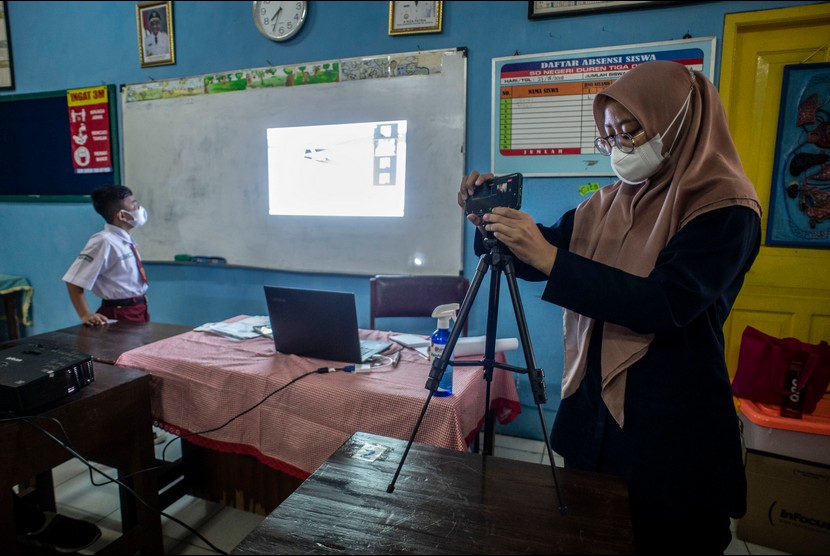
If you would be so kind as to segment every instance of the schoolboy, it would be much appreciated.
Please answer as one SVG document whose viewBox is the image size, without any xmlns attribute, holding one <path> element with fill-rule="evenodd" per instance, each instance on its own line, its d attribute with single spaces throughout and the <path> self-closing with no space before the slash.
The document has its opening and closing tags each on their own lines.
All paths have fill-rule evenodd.
<svg viewBox="0 0 830 556">
<path fill-rule="evenodd" d="M 87 326 L 106 325 L 109 319 L 139 322 L 149 321 L 146 294 L 148 282 L 139 254 L 130 232 L 134 229 L 144 225 L 147 219 L 147 211 L 137 201 L 128 187 L 121 185 L 107 185 L 93 191 L 91 196 L 94 209 L 105 219 L 106 223 L 103 230 L 92 235 L 84 248 L 63 277 L 66 283 L 70 299 L 83 324 Z M 84 294 L 87 289 L 102 299 L 101 307 L 95 312 L 90 311 Z"/>
</svg>

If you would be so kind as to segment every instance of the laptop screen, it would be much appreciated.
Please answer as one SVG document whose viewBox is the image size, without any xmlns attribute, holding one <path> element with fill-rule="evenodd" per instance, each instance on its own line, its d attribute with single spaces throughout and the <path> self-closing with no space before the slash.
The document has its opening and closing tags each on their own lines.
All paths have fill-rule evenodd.
<svg viewBox="0 0 830 556">
<path fill-rule="evenodd" d="M 269 286 L 264 286 L 266 299 L 276 350 L 283 353 L 343 362 L 360 363 L 370 358 L 372 354 L 361 353 L 355 298 L 354 293 Z M 385 342 L 385 347 L 380 346 L 373 353 L 378 353 L 391 345 Z"/>
</svg>

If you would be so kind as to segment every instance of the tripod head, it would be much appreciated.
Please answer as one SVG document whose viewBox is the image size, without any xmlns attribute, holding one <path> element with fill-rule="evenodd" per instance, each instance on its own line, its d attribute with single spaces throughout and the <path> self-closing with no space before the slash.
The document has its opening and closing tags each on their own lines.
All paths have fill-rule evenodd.
<svg viewBox="0 0 830 556">
<path fill-rule="evenodd" d="M 488 263 L 501 269 L 505 268 L 512 260 L 513 257 L 509 250 L 502 242 L 495 238 L 494 232 L 488 231 L 483 232 L 483 243 L 489 252 L 489 256 L 487 257 Z"/>
<path fill-rule="evenodd" d="M 500 241 L 495 238 L 494 232 L 490 231 L 483 231 L 483 243 L 486 248 L 491 251 L 495 248 L 503 245 Z"/>
</svg>

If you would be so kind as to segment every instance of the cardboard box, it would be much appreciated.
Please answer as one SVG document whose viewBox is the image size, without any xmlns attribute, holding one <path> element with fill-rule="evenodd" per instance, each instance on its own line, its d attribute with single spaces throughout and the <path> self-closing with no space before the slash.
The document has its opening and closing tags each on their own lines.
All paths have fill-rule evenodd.
<svg viewBox="0 0 830 556">
<path fill-rule="evenodd" d="M 747 515 L 737 522 L 736 536 L 741 540 L 795 554 L 830 554 L 830 466 L 818 465 L 747 450 L 746 471 L 748 484 Z"/>
</svg>

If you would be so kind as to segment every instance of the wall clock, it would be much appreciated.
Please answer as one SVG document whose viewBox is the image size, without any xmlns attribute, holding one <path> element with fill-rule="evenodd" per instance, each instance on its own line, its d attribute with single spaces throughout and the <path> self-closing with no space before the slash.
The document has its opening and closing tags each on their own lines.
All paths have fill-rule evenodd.
<svg viewBox="0 0 830 556">
<path fill-rule="evenodd" d="M 274 41 L 284 41 L 290 39 L 298 33 L 307 17 L 308 11 L 308 1 L 253 1 L 253 20 L 258 30 L 266 37 Z"/>
</svg>

